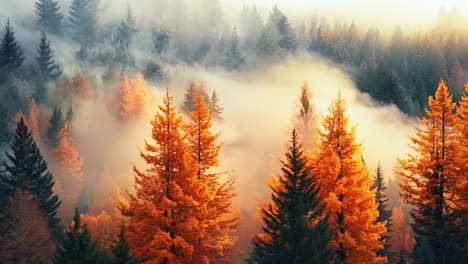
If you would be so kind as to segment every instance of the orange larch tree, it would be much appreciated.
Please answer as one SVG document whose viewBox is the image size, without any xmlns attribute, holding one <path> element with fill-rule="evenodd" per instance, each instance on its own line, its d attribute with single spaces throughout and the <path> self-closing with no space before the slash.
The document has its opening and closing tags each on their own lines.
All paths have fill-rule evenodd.
<svg viewBox="0 0 468 264">
<path fill-rule="evenodd" d="M 73 144 L 69 135 L 68 126 L 66 123 L 60 132 L 60 141 L 54 152 L 54 162 L 52 163 L 54 171 L 54 176 L 56 176 L 56 191 L 62 199 L 62 203 L 59 209 L 59 214 L 65 222 L 71 221 L 71 220 L 78 201 L 78 198 L 83 186 L 83 171 L 84 161 Z"/>
<path fill-rule="evenodd" d="M 120 118 L 126 120 L 131 119 L 133 115 L 134 105 L 134 95 L 133 90 L 126 74 L 120 84 L 116 97 L 116 103 L 117 111 L 118 113 Z"/>
<path fill-rule="evenodd" d="M 113 242 L 116 240 L 121 223 L 120 219 L 116 219 L 111 216 L 104 211 L 97 215 L 91 214 L 81 214 L 80 217 L 82 223 L 86 225 L 90 233 L 91 237 L 98 247 L 105 252 L 110 253 L 112 249 Z"/>
<path fill-rule="evenodd" d="M 328 115 L 323 118 L 323 130 L 320 134 L 320 143 L 318 153 L 312 158 L 313 170 L 312 174 L 316 175 L 321 186 L 321 196 L 326 204 L 326 209 L 330 216 L 330 225 L 334 237 L 330 244 L 331 248 L 335 250 L 338 263 L 387 263 L 386 257 L 377 256 L 377 252 L 383 248 L 383 242 L 381 238 L 386 232 L 385 224 L 376 222 L 378 215 L 377 206 L 375 200 L 375 190 L 371 190 L 372 182 L 369 172 L 365 167 L 361 158 L 361 145 L 355 142 L 355 127 L 349 128 L 349 120 L 345 113 L 345 100 L 339 95 L 331 104 Z"/>
<path fill-rule="evenodd" d="M 143 263 L 209 263 L 206 255 L 203 260 L 194 258 L 194 244 L 203 238 L 200 224 L 195 215 L 198 204 L 190 194 L 198 190 L 196 169 L 190 155 L 186 140 L 186 126 L 175 108 L 172 96 L 167 92 L 163 102 L 155 116 L 152 122 L 152 135 L 153 143 L 145 142 L 145 151 L 140 155 L 150 167 L 144 171 L 134 167 L 135 175 L 135 193 L 130 195 L 129 205 L 124 208 L 124 213 L 130 216 L 127 227 L 127 237 L 132 253 Z"/>
<path fill-rule="evenodd" d="M 135 81 L 133 85 L 133 94 L 134 98 L 133 105 L 133 111 L 134 115 L 138 116 L 144 113 L 146 109 L 147 101 L 147 89 L 143 74 L 142 73 L 138 73 L 137 72 Z"/>
<path fill-rule="evenodd" d="M 218 142 L 217 144 L 218 134 L 212 134 L 212 117 L 209 107 L 205 101 L 205 97 L 202 93 L 198 93 L 194 100 L 194 109 L 190 114 L 190 122 L 188 128 L 188 140 L 191 156 L 195 163 L 199 182 L 204 188 L 205 193 L 203 195 L 197 194 L 200 209 L 198 216 L 200 221 L 205 228 L 203 230 L 206 234 L 206 239 L 196 244 L 195 249 L 196 254 L 209 254 L 212 259 L 215 258 L 218 260 L 222 257 L 230 250 L 237 238 L 233 234 L 238 224 L 238 218 L 232 216 L 232 200 L 236 195 L 234 188 L 234 178 L 229 178 L 222 181 L 223 173 L 217 173 L 212 170 L 219 166 L 219 161 L 218 157 L 221 146 Z"/>
<path fill-rule="evenodd" d="M 466 199 L 468 196 L 468 81 L 465 85 L 465 90 L 459 104 L 457 111 L 460 120 L 459 120 L 457 129 L 458 131 L 458 146 L 460 146 L 460 150 L 457 157 L 457 164 L 459 164 L 461 168 L 461 179 L 465 179 L 458 183 L 460 187 L 458 188 L 466 191 L 462 194 L 465 198 L 459 201 L 464 203 L 460 207 L 465 209 L 466 212 L 468 205 L 468 199 Z M 467 224 L 468 218 L 465 214 L 465 221 L 463 221 Z"/>
<path fill-rule="evenodd" d="M 81 72 L 76 72 L 72 79 L 73 90 L 72 91 L 73 96 L 78 98 L 79 99 L 90 98 L 95 96 L 95 93 L 88 80 L 87 80 L 85 75 Z"/>
<path fill-rule="evenodd" d="M 459 120 L 455 112 L 456 105 L 452 102 L 452 98 L 444 81 L 442 79 L 434 96 L 429 97 L 429 109 L 426 109 L 426 116 L 418 120 L 422 127 L 417 127 L 414 135 L 410 137 L 413 152 L 408 154 L 406 158 L 400 160 L 401 169 L 397 171 L 404 181 L 400 184 L 402 197 L 405 203 L 414 206 L 411 215 L 414 221 L 413 228 L 417 241 L 415 251 L 427 241 L 430 250 L 434 258 L 435 263 L 458 263 L 463 252 L 460 226 L 462 221 L 461 216 L 466 213 L 466 203 L 460 183 L 466 181 L 466 176 L 460 173 L 460 165 L 456 161 L 456 157 L 459 156 L 460 146 L 458 139 L 456 125 Z"/>
</svg>

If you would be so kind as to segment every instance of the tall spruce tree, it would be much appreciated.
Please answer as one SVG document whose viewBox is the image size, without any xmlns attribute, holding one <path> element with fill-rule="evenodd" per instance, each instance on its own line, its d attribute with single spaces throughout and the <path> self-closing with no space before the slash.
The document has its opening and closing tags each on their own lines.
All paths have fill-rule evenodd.
<svg viewBox="0 0 468 264">
<path fill-rule="evenodd" d="M 435 96 L 430 96 L 428 101 L 429 107 L 424 118 L 419 119 L 420 126 L 416 128 L 415 134 L 410 137 L 412 153 L 399 160 L 401 167 L 397 174 L 404 180 L 400 184 L 401 190 L 400 194 L 405 203 L 412 206 L 411 215 L 414 221 L 412 225 L 416 241 L 415 250 L 426 251 L 426 246 L 433 256 L 434 263 L 466 263 L 466 214 L 467 210 L 466 195 L 466 175 L 463 171 L 463 164 L 457 158 L 466 146 L 460 144 L 458 126 L 460 120 L 455 111 L 457 106 L 452 100 L 452 96 L 449 92 L 445 82 L 440 80 Z M 421 256 L 428 255 L 422 252 Z"/>
<path fill-rule="evenodd" d="M 97 250 L 96 243 L 91 240 L 91 237 L 86 225 L 82 225 L 80 219 L 80 214 L 76 208 L 73 222 L 71 226 L 69 226 L 66 232 L 64 240 L 57 247 L 56 251 L 54 255 L 54 264 L 91 264 L 98 263 L 98 259 L 99 255 Z"/>
<path fill-rule="evenodd" d="M 125 227 L 124 223 L 122 223 L 120 231 L 116 245 L 114 246 L 112 250 L 113 256 L 112 264 L 136 264 L 137 262 L 133 255 L 130 252 L 130 248 L 128 243 L 125 237 Z"/>
<path fill-rule="evenodd" d="M 52 190 L 55 183 L 52 174 L 48 171 L 47 164 L 44 160 L 32 136 L 24 122 L 22 117 L 17 124 L 14 138 L 11 147 L 11 152 L 6 152 L 7 161 L 2 162 L 7 174 L 2 179 L 2 185 L 6 191 L 11 195 L 15 195 L 16 191 L 30 192 L 34 198 L 38 200 L 41 211 L 45 214 L 48 220 L 49 226 L 52 231 L 56 236 L 60 234 L 61 230 L 59 225 L 60 219 L 56 216 L 57 210 L 61 203 L 58 196 L 54 194 Z"/>
<path fill-rule="evenodd" d="M 55 61 L 53 57 L 54 57 L 54 53 L 49 40 L 46 33 L 42 31 L 39 45 L 37 49 L 38 55 L 36 58 L 36 62 L 39 67 L 39 74 L 41 80 L 45 81 L 53 79 L 57 79 L 61 74 L 61 70 L 59 66 Z"/>
<path fill-rule="evenodd" d="M 287 160 L 282 161 L 282 175 L 269 185 L 272 190 L 271 201 L 261 208 L 261 214 L 264 222 L 262 234 L 256 234 L 253 239 L 253 249 L 250 255 L 249 263 L 328 263 L 331 259 L 331 252 L 328 247 L 331 237 L 328 227 L 328 217 L 323 218 L 324 206 L 318 195 L 319 187 L 307 164 L 307 160 L 295 130 L 293 130 L 291 142 L 285 155 Z"/>
<path fill-rule="evenodd" d="M 24 59 L 23 50 L 16 40 L 15 35 L 13 28 L 10 24 L 10 20 L 8 18 L 6 23 L 0 45 L 0 70 L 5 71 L 8 73 L 13 72 L 20 68 L 23 63 Z"/>
<path fill-rule="evenodd" d="M 46 135 L 48 144 L 52 147 L 54 147 L 58 145 L 60 139 L 59 137 L 61 129 L 63 128 L 65 123 L 63 113 L 60 107 L 55 105 L 54 110 L 52 116 L 49 122 L 49 126 Z"/>
<path fill-rule="evenodd" d="M 213 119 L 218 120 L 223 120 L 222 113 L 224 109 L 220 104 L 219 101 L 219 99 L 215 90 L 214 89 L 212 95 L 210 98 L 210 102 L 209 107 L 210 105 L 210 111 L 213 118 Z"/>
<path fill-rule="evenodd" d="M 379 163 L 374 177 L 374 181 L 372 189 L 375 189 L 375 198 L 377 205 L 377 210 L 379 211 L 379 215 L 377 218 L 377 222 L 385 224 L 387 229 L 387 234 L 391 233 L 391 221 L 392 211 L 388 207 L 388 203 L 389 199 L 387 198 L 386 191 L 387 187 L 384 181 L 384 177 L 380 162 Z M 384 248 L 377 253 L 382 256 L 387 256 L 389 262 L 392 262 L 393 257 L 390 251 L 389 235 L 383 235 L 380 239 L 384 241 Z"/>
<path fill-rule="evenodd" d="M 60 35 L 62 32 L 63 21 L 62 23 L 63 16 L 60 12 L 60 8 L 57 1 L 51 0 L 38 0 L 35 4 L 35 12 L 38 16 L 37 24 L 40 29 L 50 34 Z"/>
<path fill-rule="evenodd" d="M 72 38 L 83 43 L 89 43 L 93 41 L 95 35 L 96 19 L 96 14 L 95 10 L 96 6 L 95 0 L 72 0 L 70 7 L 70 12 L 69 19 Z"/>
<path fill-rule="evenodd" d="M 288 51 L 296 51 L 298 43 L 297 45 L 296 35 L 294 31 L 290 25 L 287 17 L 278 9 L 276 5 L 275 5 L 271 13 L 268 21 L 267 26 L 273 27 L 275 30 L 279 47 Z"/>
<path fill-rule="evenodd" d="M 118 41 L 121 47 L 128 49 L 133 37 L 136 32 L 136 28 L 135 19 L 132 10 L 130 6 L 127 8 L 127 12 L 125 20 L 121 22 L 121 23 L 118 28 Z"/>
<path fill-rule="evenodd" d="M 241 52 L 236 28 L 234 28 L 232 35 L 231 42 L 227 50 L 224 65 L 225 63 L 225 68 L 229 70 L 238 70 L 243 62 L 244 58 Z"/>
</svg>

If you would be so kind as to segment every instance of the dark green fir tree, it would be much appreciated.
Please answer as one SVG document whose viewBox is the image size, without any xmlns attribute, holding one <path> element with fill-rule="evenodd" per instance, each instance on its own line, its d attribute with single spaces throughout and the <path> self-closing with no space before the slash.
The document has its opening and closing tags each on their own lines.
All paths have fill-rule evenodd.
<svg viewBox="0 0 468 264">
<path fill-rule="evenodd" d="M 125 237 L 125 227 L 124 223 L 122 223 L 120 231 L 116 245 L 113 247 L 112 251 L 113 255 L 113 259 L 112 264 L 136 264 L 137 262 L 133 255 L 131 253 L 130 255 L 130 250 L 128 242 Z"/>
<path fill-rule="evenodd" d="M 6 153 L 7 160 L 2 163 L 5 170 L 0 185 L 11 195 L 15 195 L 16 191 L 30 192 L 39 203 L 41 211 L 44 213 L 48 220 L 49 226 L 55 236 L 61 235 L 61 228 L 59 224 L 60 220 L 57 216 L 57 209 L 61 203 L 58 196 L 53 193 L 53 189 L 54 183 L 52 174 L 48 170 L 47 163 L 43 158 L 32 136 L 24 122 L 22 117 L 17 124 L 14 137 L 11 146 L 11 151 Z"/>
<path fill-rule="evenodd" d="M 42 30 L 50 34 L 60 35 L 62 33 L 63 21 L 63 16 L 60 12 L 60 9 L 58 1 L 50 0 L 38 0 L 35 4 L 35 12 L 38 16 L 37 26 Z"/>
<path fill-rule="evenodd" d="M 80 214 L 76 208 L 72 224 L 68 227 L 66 232 L 65 237 L 62 242 L 58 245 L 56 251 L 54 255 L 54 264 L 92 264 L 99 263 L 99 253 L 97 248 L 96 243 L 91 240 L 91 237 L 86 225 L 82 225 L 80 219 Z"/>
<path fill-rule="evenodd" d="M 282 174 L 277 181 L 269 185 L 272 191 L 271 202 L 261 207 L 261 213 L 263 220 L 263 233 L 255 235 L 252 241 L 253 247 L 248 263 L 280 264 L 287 263 L 328 263 L 331 259 L 331 252 L 328 247 L 331 237 L 328 227 L 328 217 L 324 217 L 324 208 L 318 194 L 319 188 L 307 164 L 307 160 L 295 130 L 293 130 L 291 142 L 285 155 L 286 159 L 282 163 Z"/>
</svg>

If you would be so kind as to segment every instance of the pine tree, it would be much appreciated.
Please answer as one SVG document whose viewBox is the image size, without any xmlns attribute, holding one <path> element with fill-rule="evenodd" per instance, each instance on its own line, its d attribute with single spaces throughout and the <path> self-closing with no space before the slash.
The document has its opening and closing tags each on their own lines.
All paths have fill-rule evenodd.
<svg viewBox="0 0 468 264">
<path fill-rule="evenodd" d="M 232 234 L 235 230 L 238 224 L 238 218 L 231 216 L 232 206 L 232 200 L 236 195 L 234 188 L 234 180 L 231 178 L 223 182 L 219 179 L 224 175 L 213 172 L 219 165 L 219 153 L 221 146 L 217 141 L 220 134 L 212 134 L 212 118 L 209 107 L 206 103 L 202 94 L 198 94 L 195 99 L 194 105 L 194 109 L 190 114 L 190 122 L 188 126 L 188 144 L 191 156 L 195 163 L 199 183 L 204 191 L 198 192 L 193 195 L 198 203 L 198 219 L 207 237 L 195 245 L 195 255 L 206 254 L 210 255 L 216 259 L 226 256 L 226 252 L 229 252 L 234 243 L 237 238 Z"/>
<path fill-rule="evenodd" d="M 62 26 L 63 26 L 62 22 L 63 16 L 60 12 L 60 8 L 58 5 L 58 1 L 50 0 L 38 0 L 35 4 L 35 12 L 39 17 L 37 22 L 38 28 L 50 34 L 60 35 L 62 32 Z"/>
<path fill-rule="evenodd" d="M 56 216 L 57 210 L 61 203 L 57 195 L 54 194 L 52 190 L 54 185 L 53 177 L 47 168 L 47 164 L 43 159 L 41 154 L 32 136 L 24 122 L 22 117 L 17 124 L 14 139 L 11 145 L 11 152 L 6 152 L 7 161 L 2 162 L 8 176 L 2 178 L 3 184 L 11 195 L 14 195 L 15 191 L 28 191 L 38 200 L 41 211 L 45 214 L 48 220 L 49 227 L 52 231 L 54 235 L 58 236 L 61 230 L 59 225 L 60 219 Z"/>
<path fill-rule="evenodd" d="M 59 210 L 59 214 L 66 222 L 71 219 L 72 215 L 73 209 L 77 207 L 79 193 L 80 193 L 83 187 L 83 171 L 84 161 L 75 146 L 74 146 L 70 137 L 67 124 L 65 123 L 62 129 L 60 130 L 59 135 L 60 140 L 54 152 L 54 162 L 51 167 L 53 170 L 56 177 L 57 191 L 62 200 L 62 204 Z"/>
<path fill-rule="evenodd" d="M 207 104 L 209 104 L 210 100 L 205 88 L 205 84 L 202 82 L 189 81 L 184 97 L 184 102 L 183 106 L 184 110 L 190 113 L 194 110 L 194 102 L 197 95 L 201 93 L 204 97 Z"/>
<path fill-rule="evenodd" d="M 51 44 L 45 32 L 42 31 L 39 45 L 37 49 L 38 57 L 36 57 L 36 62 L 39 67 L 39 71 L 40 79 L 44 81 L 51 80 L 56 80 L 61 74 L 61 70 L 59 66 L 55 61 L 53 57 L 54 53 L 51 47 Z"/>
<path fill-rule="evenodd" d="M 222 113 L 224 109 L 220 104 L 219 101 L 219 99 L 215 90 L 214 89 L 211 97 L 210 100 L 210 112 L 214 120 L 223 120 Z"/>
<path fill-rule="evenodd" d="M 118 105 L 117 103 L 119 117 L 125 120 L 131 119 L 131 118 L 133 114 L 133 101 L 134 101 L 133 97 L 134 97 L 132 88 L 127 76 L 125 75 L 123 80 L 122 80 L 118 90 L 117 93 L 117 97 Z"/>
<path fill-rule="evenodd" d="M 135 23 L 135 18 L 132 11 L 131 7 L 130 6 L 127 8 L 127 12 L 125 20 L 121 22 L 121 23 L 118 28 L 118 41 L 121 47 L 128 49 L 132 40 L 133 37 L 136 32 L 137 29 Z"/>
<path fill-rule="evenodd" d="M 316 139 L 318 128 L 318 117 L 316 112 L 315 107 L 312 101 L 312 97 L 310 89 L 306 81 L 301 87 L 301 92 L 299 100 L 299 112 L 296 117 L 294 121 L 295 128 L 304 143 L 305 147 L 311 147 Z"/>
<path fill-rule="evenodd" d="M 135 194 L 130 195 L 129 207 L 124 208 L 124 213 L 130 216 L 127 228 L 127 237 L 132 253 L 142 262 L 150 261 L 156 263 L 192 263 L 194 252 L 194 245 L 202 238 L 199 223 L 195 215 L 196 201 L 189 195 L 199 190 L 197 182 L 197 174 L 187 146 L 185 140 L 185 124 L 175 108 L 172 96 L 167 92 L 163 102 L 151 123 L 152 127 L 152 137 L 154 143 L 146 142 L 145 151 L 140 154 L 150 168 L 143 171 L 134 167 L 135 177 Z"/>
<path fill-rule="evenodd" d="M 124 223 L 122 223 L 121 228 L 116 245 L 113 247 L 112 251 L 113 255 L 113 259 L 112 263 L 115 264 L 136 264 L 137 262 L 136 260 L 130 252 L 129 244 L 128 243 L 125 237 L 125 227 Z"/>
<path fill-rule="evenodd" d="M 456 105 L 452 102 L 452 98 L 444 81 L 441 80 L 434 97 L 429 97 L 429 107 L 426 111 L 426 116 L 419 120 L 421 127 L 416 128 L 416 134 L 410 137 L 413 154 L 408 154 L 405 159 L 400 159 L 401 168 L 398 173 L 404 181 L 400 184 L 402 197 L 404 202 L 414 207 L 410 213 L 414 221 L 413 228 L 416 238 L 416 249 L 421 250 L 426 247 L 423 243 L 427 243 L 428 248 L 433 255 L 435 263 L 452 263 L 463 262 L 464 249 L 462 241 L 466 239 L 462 226 L 463 219 L 466 215 L 467 210 L 463 187 L 467 177 L 461 173 L 456 158 L 464 147 L 458 142 L 456 125 L 459 121 L 455 112 Z"/>
<path fill-rule="evenodd" d="M 47 142 L 49 146 L 54 147 L 59 143 L 60 137 L 60 131 L 63 127 L 65 123 L 64 121 L 63 114 L 60 107 L 59 106 L 55 106 L 53 111 L 52 116 L 49 122 L 49 125 L 46 136 L 47 138 Z"/>
<path fill-rule="evenodd" d="M 136 117 L 137 117 L 145 113 L 148 99 L 147 93 L 147 89 L 144 77 L 142 73 L 138 72 L 136 75 L 135 80 L 132 86 L 133 94 L 133 112 Z"/>
<path fill-rule="evenodd" d="M 17 42 L 15 37 L 15 33 L 12 26 L 10 25 L 10 21 L 8 18 L 6 23 L 0 45 L 0 69 L 9 73 L 13 72 L 20 68 L 23 63 L 24 59 L 23 50 L 21 46 Z"/>
<path fill-rule="evenodd" d="M 227 50 L 227 51 L 224 64 L 225 68 L 229 70 L 238 70 L 243 62 L 244 58 L 241 52 L 241 51 L 237 34 L 237 30 L 235 27 L 232 34 L 231 42 Z"/>
<path fill-rule="evenodd" d="M 296 36 L 294 31 L 291 27 L 287 18 L 275 5 L 271 13 L 268 22 L 266 26 L 273 27 L 276 34 L 277 38 L 276 40 L 280 48 L 284 49 L 288 51 L 292 52 L 296 51 L 297 47 L 297 43 Z"/>
<path fill-rule="evenodd" d="M 69 18 L 71 33 L 73 39 L 82 43 L 88 43 L 93 41 L 95 33 L 96 21 L 96 15 L 95 10 L 96 6 L 95 0 L 72 0 L 70 7 L 70 13 Z"/>
<path fill-rule="evenodd" d="M 459 104 L 457 111 L 459 117 L 459 121 L 457 126 L 458 136 L 458 140 L 459 146 L 464 146 L 466 147 L 461 147 L 457 157 L 457 163 L 462 169 L 460 172 L 461 175 L 465 175 L 465 180 L 468 176 L 468 146 L 468 129 L 468 81 L 465 85 L 465 90 Z M 466 198 L 468 194 L 468 181 L 458 183 L 461 184 L 460 188 L 466 190 L 464 194 Z M 466 209 L 468 206 L 465 198 L 465 202 L 462 206 Z"/>
<path fill-rule="evenodd" d="M 390 237 L 389 235 L 391 231 L 392 221 L 392 210 L 388 210 L 388 203 L 389 199 L 387 198 L 386 191 L 387 187 L 384 181 L 384 176 L 380 163 L 380 161 L 376 170 L 374 178 L 374 182 L 371 189 L 375 189 L 375 200 L 377 204 L 377 208 L 379 215 L 377 218 L 377 222 L 385 225 L 387 231 L 387 235 L 382 236 L 381 239 L 384 243 L 384 248 L 377 253 L 381 256 L 386 256 L 389 262 L 392 262 L 392 258 L 393 256 L 390 251 L 390 245 L 389 241 Z"/>
<path fill-rule="evenodd" d="M 86 77 L 82 72 L 76 72 L 72 79 L 72 90 L 71 92 L 74 98 L 78 99 L 82 99 L 91 98 L 95 96 L 95 93 L 89 82 Z"/>
<path fill-rule="evenodd" d="M 274 30 L 268 27 L 264 27 L 261 32 L 260 36 L 256 44 L 256 55 L 261 58 L 271 58 L 275 57 L 278 53 L 279 46 L 275 38 L 275 35 Z"/>
<path fill-rule="evenodd" d="M 328 228 L 328 217 L 323 217 L 324 206 L 319 197 L 319 188 L 315 176 L 311 172 L 302 147 L 298 140 L 297 134 L 294 129 L 288 150 L 285 155 L 285 161 L 282 161 L 282 174 L 275 183 L 269 184 L 272 191 L 271 202 L 264 204 L 261 209 L 261 214 L 263 221 L 263 233 L 255 235 L 252 241 L 253 249 L 250 255 L 249 263 L 327 263 L 331 260 L 331 252 L 328 248 L 328 244 L 331 238 Z"/>
<path fill-rule="evenodd" d="M 316 175 L 321 187 L 321 195 L 327 204 L 326 212 L 330 214 L 330 225 L 333 237 L 330 247 L 335 251 L 338 263 L 386 263 L 387 259 L 376 254 L 384 247 L 381 238 L 386 232 L 385 224 L 377 222 L 378 212 L 375 200 L 375 193 L 371 190 L 372 180 L 361 158 L 361 146 L 355 142 L 355 128 L 349 128 L 349 118 L 345 115 L 346 109 L 344 99 L 339 95 L 331 104 L 328 115 L 322 120 L 323 128 L 320 137 L 319 153 L 312 160 L 313 168 L 312 173 Z"/>
<path fill-rule="evenodd" d="M 68 227 L 64 238 L 60 245 L 58 245 L 56 251 L 54 255 L 54 263 L 59 264 L 91 264 L 98 263 L 98 251 L 96 247 L 96 243 L 91 241 L 91 238 L 88 230 L 86 226 L 81 224 L 80 215 L 77 208 L 74 215 L 73 223 Z"/>
</svg>

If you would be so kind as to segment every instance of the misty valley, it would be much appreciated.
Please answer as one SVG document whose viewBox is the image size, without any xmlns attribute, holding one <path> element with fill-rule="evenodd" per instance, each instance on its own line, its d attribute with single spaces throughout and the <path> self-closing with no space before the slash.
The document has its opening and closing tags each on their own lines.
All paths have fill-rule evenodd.
<svg viewBox="0 0 468 264">
<path fill-rule="evenodd" d="M 369 0 L 344 1 L 226 0 L 9 0 L 0 2 L 0 263 L 39 264 L 170 264 L 247 263 L 251 264 L 378 263 L 455 264 L 468 262 L 468 8 L 464 1 L 389 1 L 378 5 Z"/>
</svg>

